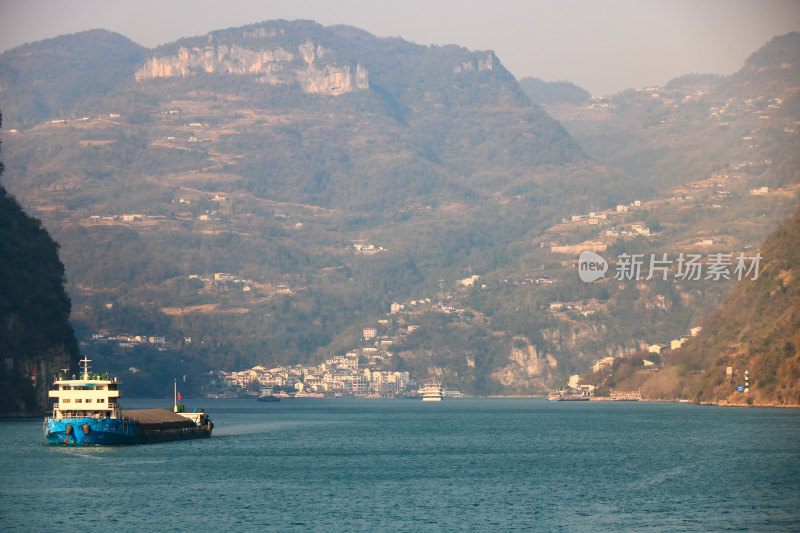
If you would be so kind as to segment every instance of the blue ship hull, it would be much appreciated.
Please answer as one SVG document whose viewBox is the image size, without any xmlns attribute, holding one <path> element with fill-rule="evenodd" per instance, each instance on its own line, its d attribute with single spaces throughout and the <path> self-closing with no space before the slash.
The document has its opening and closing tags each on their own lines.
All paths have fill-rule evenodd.
<svg viewBox="0 0 800 533">
<path fill-rule="evenodd" d="M 62 419 L 45 418 L 44 435 L 48 444 L 55 445 L 77 446 L 143 444 L 210 437 L 211 431 L 210 427 L 192 427 L 188 428 L 160 427 L 149 423 L 147 428 L 142 428 L 138 422 L 124 419 L 66 418 Z"/>
</svg>

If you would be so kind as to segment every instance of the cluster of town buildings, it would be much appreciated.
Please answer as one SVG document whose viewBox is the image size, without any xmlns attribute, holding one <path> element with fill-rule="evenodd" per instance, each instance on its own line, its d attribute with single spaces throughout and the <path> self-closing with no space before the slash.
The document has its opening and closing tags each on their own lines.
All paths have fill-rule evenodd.
<svg viewBox="0 0 800 533">
<path fill-rule="evenodd" d="M 370 255 L 386 251 L 384 247 L 374 245 L 365 240 L 356 240 L 352 242 L 354 248 L 357 253 Z"/>
<path fill-rule="evenodd" d="M 116 222 L 126 222 L 128 223 L 150 221 L 158 221 L 165 220 L 167 216 L 159 215 L 149 215 L 133 213 L 126 213 L 122 214 L 100 215 L 91 215 L 89 218 L 90 223 L 94 224 Z"/>
<path fill-rule="evenodd" d="M 267 387 L 294 390 L 298 396 L 313 394 L 327 396 L 382 397 L 392 397 L 403 394 L 417 387 L 416 383 L 407 372 L 380 370 L 376 368 L 375 359 L 382 356 L 368 349 L 363 349 L 336 356 L 317 365 L 306 365 L 280 366 L 268 369 L 262 366 L 256 366 L 247 370 L 236 372 L 226 372 L 220 371 L 216 374 L 222 385 L 232 390 L 253 389 Z"/>
<path fill-rule="evenodd" d="M 562 219 L 563 224 L 571 222 L 576 223 L 584 223 L 590 225 L 597 225 L 614 215 L 628 212 L 630 208 L 635 208 L 642 207 L 641 200 L 635 200 L 629 204 L 618 204 L 614 210 L 598 211 L 594 211 L 584 214 L 572 215 L 570 220 Z"/>
<path fill-rule="evenodd" d="M 189 275 L 189 280 L 193 279 L 203 282 L 206 286 L 233 285 L 241 288 L 242 292 L 251 292 L 254 286 L 253 280 L 249 279 L 244 279 L 235 274 L 223 272 L 213 273 L 213 276 L 208 276 L 196 274 Z"/>
<path fill-rule="evenodd" d="M 242 371 L 227 372 L 221 371 L 216 372 L 216 390 L 226 390 L 233 395 L 238 395 L 244 390 L 256 391 L 265 388 L 296 391 L 292 394 L 297 397 L 308 396 L 394 397 L 414 393 L 420 385 L 408 372 L 381 369 L 382 363 L 391 359 L 390 349 L 399 336 L 410 334 L 418 329 L 420 325 L 408 324 L 400 327 L 390 318 L 378 319 L 378 325 L 363 327 L 361 346 L 341 355 L 336 355 L 319 364 L 270 367 L 258 366 Z M 464 310 L 441 304 L 434 304 L 429 297 L 404 303 L 391 303 L 389 316 L 407 312 L 419 311 L 425 308 L 446 313 L 457 313 Z M 448 390 L 450 396 L 459 396 L 458 391 Z"/>
<path fill-rule="evenodd" d="M 139 213 L 121 213 L 123 214 L 91 215 L 89 218 L 89 224 L 105 224 L 119 222 L 129 223 L 156 222 L 167 220 L 167 216 L 163 215 L 150 215 Z M 208 221 L 215 217 L 220 213 L 215 209 L 208 209 L 203 213 L 198 215 L 197 219 L 201 221 Z M 171 202 L 183 206 L 188 206 L 192 204 L 192 199 L 181 198 L 177 201 Z M 217 194 L 211 198 L 211 201 L 219 203 L 225 202 L 228 199 L 224 196 Z"/>
<path fill-rule="evenodd" d="M 91 340 L 96 343 L 109 342 L 117 343 L 120 348 L 135 348 L 137 345 L 148 344 L 156 346 L 159 351 L 167 351 L 169 344 L 163 336 L 133 335 L 125 334 L 109 335 L 102 333 L 96 333 L 92 335 Z M 188 343 L 191 343 L 191 338 L 188 337 L 184 340 Z"/>
<path fill-rule="evenodd" d="M 699 326 L 690 329 L 690 336 L 681 336 L 680 338 L 671 340 L 668 346 L 664 344 L 654 344 L 646 346 L 648 354 L 660 355 L 665 349 L 675 350 L 679 349 L 690 337 L 694 337 L 698 335 L 703 328 Z M 596 361 L 591 369 L 596 373 L 613 365 L 615 357 L 606 357 Z M 658 364 L 645 358 L 642 363 L 645 369 L 658 370 Z"/>
</svg>

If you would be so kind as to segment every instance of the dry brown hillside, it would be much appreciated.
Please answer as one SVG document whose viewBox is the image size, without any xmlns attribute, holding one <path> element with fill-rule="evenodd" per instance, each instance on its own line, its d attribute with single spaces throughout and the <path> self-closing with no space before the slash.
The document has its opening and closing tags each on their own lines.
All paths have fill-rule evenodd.
<svg viewBox="0 0 800 533">
<path fill-rule="evenodd" d="M 761 248 L 762 259 L 758 279 L 740 281 L 722 306 L 704 321 L 702 333 L 665 357 L 665 370 L 650 378 L 643 386 L 650 397 L 665 399 L 678 395 L 702 402 L 762 405 L 800 405 L 800 209 L 769 236 Z M 745 371 L 749 371 L 749 393 L 739 392 L 737 386 L 744 386 Z M 733 370 L 733 376 L 728 378 L 727 367 Z"/>
</svg>

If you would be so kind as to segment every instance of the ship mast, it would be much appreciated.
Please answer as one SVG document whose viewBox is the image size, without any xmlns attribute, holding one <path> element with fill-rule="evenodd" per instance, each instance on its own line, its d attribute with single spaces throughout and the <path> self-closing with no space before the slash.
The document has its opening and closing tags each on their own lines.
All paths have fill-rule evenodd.
<svg viewBox="0 0 800 533">
<path fill-rule="evenodd" d="M 89 360 L 85 355 L 84 358 L 79 362 L 83 364 L 83 372 L 81 378 L 83 380 L 87 380 L 91 379 L 89 378 L 88 363 L 92 360 Z"/>
</svg>

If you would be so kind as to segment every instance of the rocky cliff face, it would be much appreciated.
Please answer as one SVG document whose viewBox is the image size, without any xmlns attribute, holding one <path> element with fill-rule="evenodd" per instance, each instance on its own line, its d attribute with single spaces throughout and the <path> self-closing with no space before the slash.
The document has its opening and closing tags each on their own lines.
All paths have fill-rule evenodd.
<svg viewBox="0 0 800 533">
<path fill-rule="evenodd" d="M 13 198 L 8 197 L 4 188 L 0 185 L 0 262 L 3 266 L 0 276 L 0 416 L 21 416 L 44 413 L 48 406 L 48 386 L 62 369 L 75 369 L 78 354 L 77 343 L 69 321 L 70 303 L 63 286 L 64 268 L 57 255 L 57 246 L 38 221 L 26 215 Z"/>
<path fill-rule="evenodd" d="M 366 67 L 359 65 L 328 63 L 323 59 L 330 51 L 307 40 L 295 50 L 289 51 L 280 46 L 268 49 L 251 49 L 236 45 L 209 45 L 203 48 L 195 47 L 190 48 L 182 47 L 173 55 L 149 57 L 135 73 L 136 80 L 140 82 L 157 78 L 186 77 L 201 74 L 256 75 L 259 81 L 273 85 L 286 84 L 297 81 L 304 92 L 314 94 L 337 95 L 369 87 L 369 77 Z"/>
<path fill-rule="evenodd" d="M 528 392 L 532 390 L 543 390 L 551 386 L 552 374 L 557 367 L 557 362 L 552 356 L 541 353 L 534 345 L 530 344 L 528 339 L 521 336 L 516 336 L 508 358 L 509 362 L 506 366 L 496 369 L 491 376 L 509 390 L 516 392 Z"/>
<path fill-rule="evenodd" d="M 493 52 L 489 51 L 484 56 L 475 56 L 458 64 L 453 67 L 453 72 L 457 73 L 475 71 L 489 71 L 494 70 L 495 66 L 499 63 Z"/>
<path fill-rule="evenodd" d="M 69 323 L 70 301 L 64 289 L 64 267 L 57 255 L 58 246 L 50 237 L 39 221 L 26 215 L 16 201 L 0 185 L 0 293 L 0 416 L 22 416 L 44 413 L 48 406 L 48 386 L 62 369 L 75 369 L 78 352 L 76 339 Z M 0 162 L 0 174 L 4 168 Z"/>
</svg>

